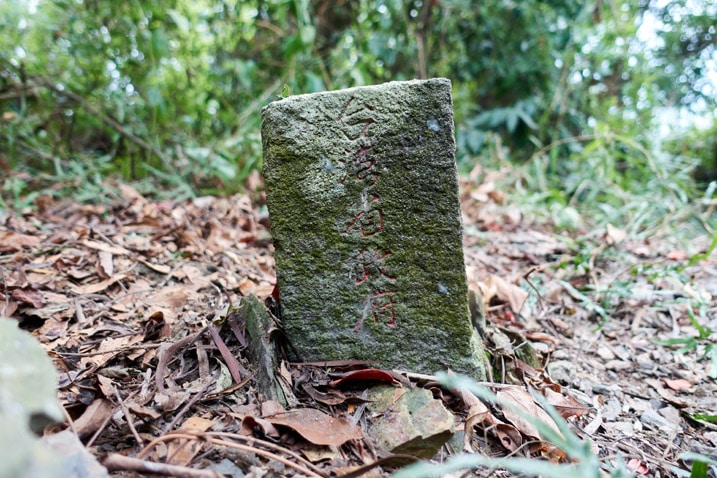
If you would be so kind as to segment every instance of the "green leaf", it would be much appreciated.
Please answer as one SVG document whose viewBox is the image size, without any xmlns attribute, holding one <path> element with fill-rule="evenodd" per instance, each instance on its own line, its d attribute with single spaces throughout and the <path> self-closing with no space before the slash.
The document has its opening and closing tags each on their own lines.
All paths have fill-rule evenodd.
<svg viewBox="0 0 717 478">
<path fill-rule="evenodd" d="M 687 311 L 688 317 L 691 323 L 698 331 L 698 338 L 703 339 L 708 338 L 712 333 L 711 329 L 702 326 L 697 320 L 695 316 L 693 308 L 691 303 L 687 303 Z"/>
<path fill-rule="evenodd" d="M 691 473 L 690 474 L 690 478 L 707 478 L 707 472 L 708 470 L 707 463 L 702 461 L 695 461 L 692 465 Z"/>
<path fill-rule="evenodd" d="M 506 125 L 509 132 L 512 133 L 514 132 L 518 124 L 519 114 L 515 108 L 510 108 L 507 112 L 507 118 Z"/>
<path fill-rule="evenodd" d="M 168 38 L 166 33 L 163 28 L 157 28 L 151 31 L 151 47 L 152 57 L 156 63 L 160 58 L 167 56 L 169 51 L 168 44 Z M 155 63 L 155 68 L 157 65 Z"/>
<path fill-rule="evenodd" d="M 190 24 L 188 19 L 176 10 L 170 8 L 167 12 L 174 22 L 179 30 L 185 35 L 189 34 Z"/>
<path fill-rule="evenodd" d="M 694 419 L 704 421 L 713 422 L 717 422 L 717 415 L 713 415 L 696 413 L 693 416 Z"/>
<path fill-rule="evenodd" d="M 667 346 L 683 345 L 692 349 L 696 348 L 697 344 L 694 338 L 690 337 L 685 338 L 681 338 L 659 339 L 655 339 L 654 342 L 660 345 Z"/>
</svg>

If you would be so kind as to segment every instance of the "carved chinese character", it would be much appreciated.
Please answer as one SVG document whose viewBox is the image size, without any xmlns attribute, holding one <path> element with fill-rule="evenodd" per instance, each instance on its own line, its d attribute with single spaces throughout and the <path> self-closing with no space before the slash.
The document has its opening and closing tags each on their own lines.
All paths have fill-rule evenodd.
<svg viewBox="0 0 717 478">
<path fill-rule="evenodd" d="M 367 298 L 367 307 L 363 314 L 354 328 L 354 332 L 358 333 L 361 329 L 367 316 L 372 316 L 375 324 L 382 323 L 387 326 L 392 327 L 396 327 L 398 322 L 395 312 L 394 304 L 393 300 L 396 292 L 392 291 L 384 291 L 380 290 Z"/>
<path fill-rule="evenodd" d="M 360 146 L 358 150 L 354 152 L 346 150 L 347 156 L 338 161 L 344 164 L 345 172 L 341 180 L 343 184 L 348 177 L 352 178 L 357 182 L 364 181 L 366 187 L 370 187 L 375 186 L 378 180 L 378 172 L 376 169 L 376 161 L 368 153 L 374 146 Z"/>
<path fill-rule="evenodd" d="M 397 324 L 394 307 L 393 297 L 396 292 L 378 292 L 370 297 L 372 305 L 372 314 L 376 323 L 382 322 L 386 325 L 394 328 Z"/>
<path fill-rule="evenodd" d="M 376 279 L 384 278 L 392 283 L 397 279 L 388 273 L 385 260 L 392 255 L 389 251 L 385 253 L 371 249 L 366 249 L 353 256 L 349 259 L 349 263 L 352 267 L 352 275 L 357 285 L 362 284 L 371 278 Z"/>
<path fill-rule="evenodd" d="M 366 211 L 362 211 L 357 214 L 356 215 L 342 233 L 347 234 L 353 230 L 358 230 L 362 237 L 370 237 L 377 234 L 383 230 L 383 215 L 380 209 L 371 207 L 373 208 Z"/>
<path fill-rule="evenodd" d="M 360 202 L 357 207 L 352 208 L 358 211 L 345 228 L 343 234 L 347 235 L 353 231 L 358 231 L 361 237 L 370 237 L 375 235 L 383 230 L 383 214 L 378 205 L 380 198 L 376 193 L 364 191 L 361 196 Z"/>
<path fill-rule="evenodd" d="M 354 141 L 362 137 L 366 137 L 369 129 L 372 124 L 376 123 L 375 119 L 369 116 L 373 108 L 366 103 L 360 104 L 353 104 L 355 98 L 351 97 L 346 104 L 338 119 L 342 123 L 348 127 L 341 130 L 345 137 L 350 141 Z"/>
</svg>

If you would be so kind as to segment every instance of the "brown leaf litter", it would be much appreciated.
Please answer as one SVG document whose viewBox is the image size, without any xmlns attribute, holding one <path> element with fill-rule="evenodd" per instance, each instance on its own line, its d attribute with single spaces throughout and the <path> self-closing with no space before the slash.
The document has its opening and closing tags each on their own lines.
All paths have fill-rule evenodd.
<svg viewBox="0 0 717 478">
<path fill-rule="evenodd" d="M 564 463 L 566 454 L 545 441 L 534 427 L 510 411 L 482 401 L 468 393 L 443 390 L 432 377 L 404 371 L 377 370 L 359 361 L 305 364 L 282 362 L 279 373 L 299 405 L 286 409 L 261 397 L 254 386 L 254 365 L 246 359 L 247 339 L 242 318 L 233 312 L 243 296 L 271 297 L 275 283 L 268 219 L 255 194 L 177 202 L 148 200 L 128 186 L 122 186 L 122 202 L 112 206 L 43 201 L 42 212 L 7 215 L 0 223 L 0 314 L 13 318 L 43 343 L 61 374 L 58 396 L 68 415 L 68 427 L 115 476 L 142 476 L 150 472 L 174 476 L 340 476 L 380 476 L 415 459 L 387 454 L 363 432 L 370 423 L 364 392 L 375 384 L 425 388 L 454 413 L 459 435 L 434 458 L 439 460 L 461 451 L 499 456 L 514 454 Z M 490 387 L 504 399 L 555 426 L 527 390 L 539 391 L 610 466 L 620 454 L 635 475 L 677 477 L 671 467 L 688 469 L 677 457 L 682 452 L 714 453 L 717 440 L 713 425 L 692 419 L 696 413 L 714 414 L 717 409 L 717 387 L 699 354 L 678 354 L 674 349 L 655 344 L 653 338 L 684 337 L 694 333 L 680 297 L 717 295 L 717 264 L 713 258 L 685 270 L 684 276 L 645 280 L 644 275 L 631 276 L 625 267 L 644 268 L 686 259 L 675 245 L 634 243 L 612 224 L 598 241 L 588 267 L 577 266 L 569 238 L 558 235 L 547 226 L 530 224 L 491 183 L 463 182 L 466 263 L 471 289 L 481 291 L 488 319 L 484 339 L 492 358 Z M 611 309 L 605 321 L 578 291 L 590 286 Z M 717 329 L 714 302 L 708 302 L 703 325 Z"/>
</svg>

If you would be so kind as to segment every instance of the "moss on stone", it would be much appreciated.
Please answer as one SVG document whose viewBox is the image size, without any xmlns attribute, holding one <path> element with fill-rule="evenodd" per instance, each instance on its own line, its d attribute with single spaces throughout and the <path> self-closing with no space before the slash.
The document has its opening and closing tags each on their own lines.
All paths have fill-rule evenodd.
<svg viewBox="0 0 717 478">
<path fill-rule="evenodd" d="M 469 319 L 455 163 L 450 81 L 442 79 L 424 81 L 395 82 L 377 86 L 291 97 L 268 105 L 263 112 L 264 173 L 274 241 L 282 317 L 290 339 L 304 360 L 360 359 L 377 361 L 384 366 L 431 372 L 447 367 L 483 379 L 483 352 Z"/>
</svg>

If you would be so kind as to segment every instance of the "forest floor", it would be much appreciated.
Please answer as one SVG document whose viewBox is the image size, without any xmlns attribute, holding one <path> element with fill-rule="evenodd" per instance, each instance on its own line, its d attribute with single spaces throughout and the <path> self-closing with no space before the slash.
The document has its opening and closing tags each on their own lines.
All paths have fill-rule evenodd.
<svg viewBox="0 0 717 478">
<path fill-rule="evenodd" d="M 349 361 L 329 367 L 297 365 L 281 360 L 281 376 L 297 396 L 293 409 L 313 408 L 321 414 L 275 420 L 278 404 L 262 402 L 254 381 L 255 368 L 246 355 L 246 330 L 234 307 L 248 294 L 270 302 L 275 282 L 271 241 L 260 192 L 226 198 L 206 197 L 184 202 L 147 200 L 129 186 L 119 186 L 122 198 L 112 206 L 80 204 L 40 197 L 37 210 L 0 216 L 0 315 L 14 317 L 45 346 L 60 374 L 58 397 L 68 414 L 68 426 L 115 476 L 144 476 L 153 462 L 176 465 L 163 471 L 171 476 L 343 476 L 386 476 L 396 465 L 365 432 L 357 436 L 354 427 L 372 422 L 359 398 L 378 381 L 429 388 L 455 416 L 456 429 L 467 431 L 457 446 L 445 445 L 434 459 L 440 461 L 463 449 L 493 456 L 519 456 L 563 462 L 569 459 L 500 407 L 490 403 L 478 420 L 463 395 L 439 389 L 431 378 L 400 370 L 347 382 L 337 379 L 365 365 Z M 714 254 L 690 266 L 690 254 L 668 238 L 634 241 L 616 226 L 594 231 L 557 232 L 552 226 L 526 218 L 490 185 L 463 181 L 461 193 L 465 232 L 465 254 L 470 288 L 481 291 L 487 313 L 485 344 L 491 358 L 493 390 L 532 388 L 550 398 L 578 436 L 588 441 L 606 471 L 621 460 L 634 475 L 672 477 L 690 469 L 679 455 L 688 451 L 717 456 L 717 399 L 717 354 L 702 356 L 717 334 L 717 259 Z M 655 341 L 679 338 L 695 348 L 685 351 Z M 474 470 L 477 476 L 512 476 L 503 470 Z M 691 244 L 697 250 L 708 248 L 707 242 Z M 360 468 L 375 461 L 375 468 Z"/>
</svg>

